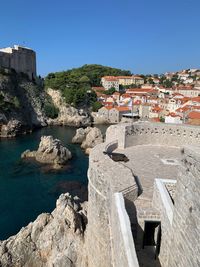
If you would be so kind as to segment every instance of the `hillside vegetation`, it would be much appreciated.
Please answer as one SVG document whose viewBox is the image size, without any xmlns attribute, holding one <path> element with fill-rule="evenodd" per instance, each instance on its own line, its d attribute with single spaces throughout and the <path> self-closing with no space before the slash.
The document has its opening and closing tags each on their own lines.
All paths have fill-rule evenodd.
<svg viewBox="0 0 200 267">
<path fill-rule="evenodd" d="M 109 75 L 116 76 L 122 75 L 125 76 L 131 75 L 130 71 L 113 68 L 94 64 L 89 65 L 85 65 L 79 68 L 75 68 L 67 71 L 58 72 L 54 73 L 49 73 L 45 79 L 45 87 L 60 90 L 65 98 L 66 102 L 77 107 L 81 107 L 96 106 L 96 96 L 95 92 L 92 92 L 91 89 L 92 86 L 100 86 L 101 77 Z"/>
</svg>

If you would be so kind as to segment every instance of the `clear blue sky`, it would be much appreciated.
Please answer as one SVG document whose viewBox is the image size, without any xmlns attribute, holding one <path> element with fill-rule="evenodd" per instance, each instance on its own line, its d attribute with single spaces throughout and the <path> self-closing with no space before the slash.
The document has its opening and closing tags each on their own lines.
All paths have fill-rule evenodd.
<svg viewBox="0 0 200 267">
<path fill-rule="evenodd" d="M 0 21 L 0 47 L 9 46 L 15 44 L 23 44 L 34 49 L 37 53 L 37 60 L 38 74 L 44 75 L 50 72 L 65 70 L 70 68 L 92 63 L 106 65 L 130 70 L 134 73 L 159 73 L 193 67 L 194 68 L 200 67 L 200 0 L 80 0 L 11 0 L 9 1 L 1 1 L 0 8 L 1 12 Z"/>
</svg>

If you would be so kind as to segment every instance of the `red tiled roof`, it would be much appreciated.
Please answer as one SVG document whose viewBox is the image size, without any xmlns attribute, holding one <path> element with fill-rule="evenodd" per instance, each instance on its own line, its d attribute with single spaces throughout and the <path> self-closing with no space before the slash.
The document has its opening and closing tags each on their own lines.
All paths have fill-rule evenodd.
<svg viewBox="0 0 200 267">
<path fill-rule="evenodd" d="M 195 102 L 200 102 L 200 96 L 196 97 L 190 99 Z"/>
<path fill-rule="evenodd" d="M 188 114 L 188 118 L 191 119 L 200 119 L 200 112 L 198 111 L 192 111 Z"/>
<path fill-rule="evenodd" d="M 114 107 L 119 111 L 127 111 L 131 110 L 131 107 L 123 106 L 117 106 L 119 107 Z"/>
</svg>

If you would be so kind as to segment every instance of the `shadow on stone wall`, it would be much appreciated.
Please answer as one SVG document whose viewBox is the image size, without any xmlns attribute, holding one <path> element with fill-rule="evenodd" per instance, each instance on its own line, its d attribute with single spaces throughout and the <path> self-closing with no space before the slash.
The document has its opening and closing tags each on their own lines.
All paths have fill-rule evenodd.
<svg viewBox="0 0 200 267">
<path fill-rule="evenodd" d="M 155 246 L 143 246 L 144 231 L 141 227 L 138 222 L 137 216 L 137 212 L 135 204 L 131 201 L 125 198 L 125 206 L 130 220 L 132 233 L 134 242 L 135 244 L 136 252 L 139 264 L 140 267 L 161 267 L 161 265 L 158 257 L 156 257 Z"/>
</svg>

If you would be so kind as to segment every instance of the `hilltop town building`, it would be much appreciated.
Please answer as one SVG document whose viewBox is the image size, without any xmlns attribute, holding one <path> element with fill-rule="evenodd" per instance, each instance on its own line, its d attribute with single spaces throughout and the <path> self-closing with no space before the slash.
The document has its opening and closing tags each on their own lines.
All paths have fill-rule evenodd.
<svg viewBox="0 0 200 267">
<path fill-rule="evenodd" d="M 119 91 L 119 81 L 117 77 L 111 76 L 104 76 L 106 77 L 102 77 L 101 82 L 103 87 L 107 90 L 109 90 L 111 88 L 115 88 L 116 91 Z"/>
<path fill-rule="evenodd" d="M 131 75 L 133 76 L 105 76 L 101 78 L 101 82 L 103 87 L 107 90 L 111 88 L 115 88 L 116 91 L 119 91 L 119 85 L 125 86 L 130 85 L 136 84 L 137 85 L 143 85 L 144 83 L 144 79 L 142 77 L 138 76 Z"/>
<path fill-rule="evenodd" d="M 36 78 L 36 53 L 32 50 L 31 49 L 16 45 L 13 46 L 15 47 L 9 47 L 0 49 L 0 68 L 4 68 L 11 69 L 15 70 L 18 73 L 24 73 L 28 75 L 28 76 L 31 80 Z"/>
</svg>

